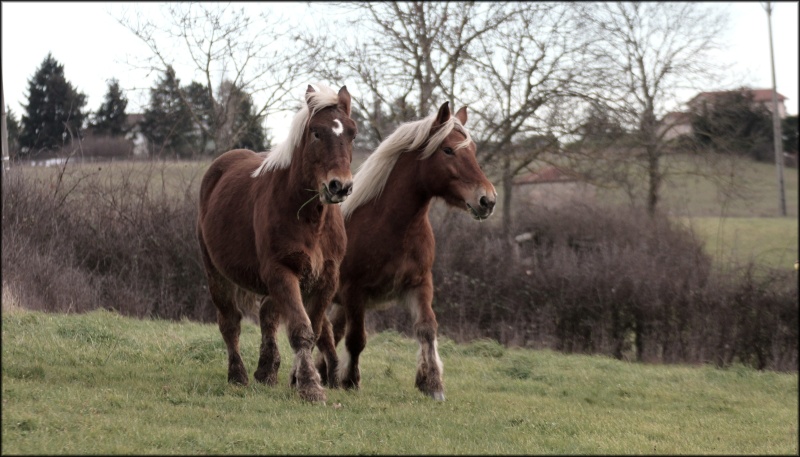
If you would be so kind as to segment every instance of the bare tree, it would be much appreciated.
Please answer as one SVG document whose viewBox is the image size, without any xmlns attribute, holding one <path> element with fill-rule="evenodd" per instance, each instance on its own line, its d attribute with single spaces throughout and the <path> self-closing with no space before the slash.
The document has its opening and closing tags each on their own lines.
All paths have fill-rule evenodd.
<svg viewBox="0 0 800 457">
<path fill-rule="evenodd" d="M 234 129 L 236 114 L 229 111 L 238 104 L 225 99 L 232 92 L 224 90 L 223 80 L 261 100 L 252 121 L 263 119 L 289 108 L 289 103 L 296 98 L 290 92 L 299 78 L 307 74 L 309 64 L 305 54 L 294 49 L 291 26 L 279 15 L 264 13 L 256 16 L 242 8 L 236 9 L 229 4 L 203 3 L 170 3 L 163 6 L 165 23 L 137 14 L 133 17 L 117 18 L 118 22 L 127 28 L 147 45 L 152 54 L 144 63 L 145 68 L 156 71 L 163 71 L 169 66 L 180 69 L 176 63 L 188 57 L 188 64 L 200 78 L 212 105 L 210 122 L 204 122 L 204 116 L 188 98 L 185 90 L 181 90 L 181 99 L 192 112 L 194 123 L 206 137 L 213 139 L 216 154 L 229 149 L 250 126 L 240 125 Z"/>
<path fill-rule="evenodd" d="M 696 3 L 656 2 L 611 2 L 587 5 L 592 11 L 587 17 L 593 27 L 587 28 L 587 33 L 597 33 L 593 40 L 591 61 L 601 76 L 599 80 L 606 103 L 634 134 L 636 153 L 630 156 L 642 165 L 646 179 L 646 205 L 650 214 L 655 212 L 659 201 L 662 184 L 666 175 L 662 160 L 666 145 L 665 136 L 668 129 L 659 128 L 659 121 L 666 114 L 669 103 L 674 102 L 680 89 L 697 88 L 713 80 L 719 69 L 713 65 L 712 53 L 720 47 L 719 38 L 727 23 L 727 17 L 722 10 L 712 6 Z"/>
<path fill-rule="evenodd" d="M 465 2 L 461 3 L 412 1 L 408 2 L 364 2 L 335 4 L 335 9 L 346 13 L 345 26 L 354 31 L 350 41 L 331 43 L 327 38 L 331 34 L 326 31 L 306 34 L 304 41 L 309 47 L 316 50 L 317 72 L 332 80 L 357 79 L 362 96 L 355 100 L 375 138 L 380 142 L 400 122 L 426 116 L 445 99 L 455 104 L 468 78 L 462 71 L 465 63 L 471 56 L 477 39 L 509 18 L 512 12 L 506 3 Z"/>
<path fill-rule="evenodd" d="M 529 167 L 532 162 L 558 151 L 558 138 L 575 130 L 574 116 L 570 113 L 578 101 L 587 97 L 587 88 L 582 86 L 585 76 L 588 40 L 585 35 L 577 32 L 583 24 L 584 14 L 583 5 L 566 3 L 519 3 L 511 5 L 509 17 L 497 27 L 478 37 L 476 48 L 468 63 L 473 75 L 468 97 L 471 109 L 477 116 L 476 134 L 481 160 L 493 165 L 494 171 L 501 176 L 503 193 L 502 216 L 504 231 L 508 236 L 511 225 L 513 185 L 514 177 Z"/>
</svg>

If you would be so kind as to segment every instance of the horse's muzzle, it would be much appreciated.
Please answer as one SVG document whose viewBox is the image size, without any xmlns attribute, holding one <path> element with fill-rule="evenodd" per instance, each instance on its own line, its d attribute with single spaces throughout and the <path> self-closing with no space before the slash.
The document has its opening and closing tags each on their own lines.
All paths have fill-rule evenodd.
<svg viewBox="0 0 800 457">
<path fill-rule="evenodd" d="M 352 188 L 353 184 L 352 181 L 343 182 L 338 179 L 333 179 L 328 183 L 323 185 L 323 189 L 321 194 L 322 203 L 331 204 L 344 202 L 348 196 L 352 193 Z"/>
<path fill-rule="evenodd" d="M 478 201 L 478 205 L 473 206 L 467 202 L 467 207 L 470 213 L 474 219 L 478 220 L 482 220 L 488 218 L 493 212 L 496 202 L 496 196 L 487 196 L 485 195 L 480 197 Z"/>
</svg>

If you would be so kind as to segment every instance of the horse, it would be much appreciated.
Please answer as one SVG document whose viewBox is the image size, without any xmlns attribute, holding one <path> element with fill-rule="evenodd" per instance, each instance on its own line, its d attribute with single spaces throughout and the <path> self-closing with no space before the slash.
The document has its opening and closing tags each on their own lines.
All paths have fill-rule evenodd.
<svg viewBox="0 0 800 457">
<path fill-rule="evenodd" d="M 350 117 L 351 97 L 345 86 L 337 92 L 319 83 L 317 90 L 308 85 L 303 106 L 293 117 L 286 140 L 265 154 L 243 149 L 229 150 L 214 160 L 202 178 L 196 231 L 211 298 L 217 310 L 217 322 L 228 352 L 228 383 L 248 385 L 248 375 L 239 351 L 240 322 L 243 315 L 238 302 L 242 296 L 260 296 L 259 318 L 262 336 L 258 366 L 254 374 L 255 380 L 268 385 L 276 385 L 280 358 L 275 335 L 281 319 L 285 322 L 287 335 L 294 354 L 294 361 L 290 376 L 290 385 L 296 388 L 301 398 L 313 402 L 325 402 L 327 397 L 310 355 L 337 285 L 339 266 L 345 254 L 346 234 L 339 204 L 351 193 L 353 180 L 351 172 L 352 143 L 358 129 Z"/>
<path fill-rule="evenodd" d="M 468 211 L 475 220 L 484 220 L 492 214 L 496 201 L 496 190 L 483 173 L 476 160 L 476 146 L 465 127 L 468 111 L 464 106 L 452 117 L 448 102 L 444 102 L 435 115 L 401 125 L 368 157 L 355 173 L 353 194 L 342 205 L 348 242 L 345 257 L 340 267 L 339 286 L 331 309 L 330 328 L 325 324 L 317 346 L 320 350 L 316 364 L 324 382 L 334 385 L 338 382 L 347 389 L 360 389 L 359 355 L 366 346 L 365 311 L 398 301 L 409 308 L 415 321 L 413 328 L 419 347 L 415 385 L 418 389 L 436 400 L 444 400 L 443 368 L 437 347 L 437 320 L 432 308 L 433 290 L 432 268 L 435 252 L 435 240 L 428 214 L 433 198 L 440 196 L 448 205 Z M 333 352 L 347 329 L 344 348 L 338 369 L 329 365 L 338 362 Z"/>
</svg>

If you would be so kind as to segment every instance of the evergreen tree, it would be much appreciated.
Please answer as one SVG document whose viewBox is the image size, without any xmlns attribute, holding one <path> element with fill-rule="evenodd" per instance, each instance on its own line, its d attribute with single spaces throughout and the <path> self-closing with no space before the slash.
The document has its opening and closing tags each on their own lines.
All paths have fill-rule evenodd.
<svg viewBox="0 0 800 457">
<path fill-rule="evenodd" d="M 791 115 L 793 116 L 788 116 L 782 120 L 783 151 L 788 153 L 795 154 L 798 152 L 798 147 L 800 126 L 797 115 Z"/>
<path fill-rule="evenodd" d="M 182 89 L 190 106 L 194 124 L 203 124 L 195 126 L 199 132 L 195 139 L 196 143 L 195 148 L 198 152 L 205 153 L 213 151 L 213 139 L 209 132 L 214 132 L 213 126 L 215 121 L 213 100 L 209 96 L 206 86 L 194 81 Z"/>
<path fill-rule="evenodd" d="M 152 155 L 160 156 L 175 155 L 182 157 L 187 157 L 193 154 L 195 140 L 194 127 L 189 109 L 181 99 L 179 81 L 176 77 L 174 70 L 170 65 L 157 83 L 155 87 L 150 89 L 150 106 L 145 110 L 142 128 L 145 136 L 149 141 Z"/>
<path fill-rule="evenodd" d="M 257 112 L 251 96 L 235 85 L 231 85 L 229 96 L 230 102 L 229 109 L 232 109 L 233 119 L 231 123 L 234 139 L 232 148 L 244 148 L 256 151 L 265 151 L 269 146 L 265 129 L 263 125 L 264 117 L 257 114 Z"/>
<path fill-rule="evenodd" d="M 706 102 L 691 109 L 691 122 L 696 142 L 721 153 L 730 153 L 746 155 L 760 161 L 774 161 L 772 120 L 770 112 L 762 105 L 754 103 L 752 92 L 744 88 L 740 90 L 731 91 L 720 94 L 711 102 Z"/>
<path fill-rule="evenodd" d="M 27 154 L 33 151 L 45 149 L 55 149 L 70 141 L 70 137 L 77 137 L 83 125 L 85 116 L 81 109 L 86 105 L 86 96 L 75 89 L 65 78 L 63 65 L 58 63 L 49 52 L 34 76 L 28 81 L 28 103 L 25 107 L 26 113 L 22 115 L 21 123 L 22 130 L 19 137 L 21 152 Z"/>
<path fill-rule="evenodd" d="M 108 91 L 105 96 L 105 100 L 97 111 L 94 116 L 94 120 L 91 125 L 96 134 L 103 134 L 113 136 L 121 136 L 125 134 L 127 130 L 126 123 L 127 118 L 126 109 L 128 101 L 122 92 L 116 79 L 112 79 L 108 84 Z"/>
</svg>

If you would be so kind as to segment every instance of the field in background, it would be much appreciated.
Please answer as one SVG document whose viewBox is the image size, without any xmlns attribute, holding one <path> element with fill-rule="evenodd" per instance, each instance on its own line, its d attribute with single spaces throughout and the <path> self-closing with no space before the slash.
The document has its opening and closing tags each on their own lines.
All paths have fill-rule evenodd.
<svg viewBox="0 0 800 457">
<path fill-rule="evenodd" d="M 278 387 L 228 385 L 226 381 L 226 352 L 216 325 L 126 318 L 106 311 L 67 315 L 16 310 L 4 286 L 2 324 L 2 430 L 4 454 L 374 454 L 798 454 L 798 374 L 762 372 L 736 365 L 727 369 L 630 363 L 599 356 L 566 355 L 550 351 L 508 349 L 486 339 L 461 346 L 443 337 L 438 346 L 443 360 L 447 401 L 436 404 L 414 389 L 416 342 L 390 331 L 372 336 L 362 357 L 362 391 L 329 390 L 326 406 L 305 404 L 288 386 L 291 353 L 282 327 L 278 341 L 283 356 Z M 257 326 L 245 320 L 241 342 L 242 354 L 250 374 L 254 371 L 260 338 Z"/>
<path fill-rule="evenodd" d="M 706 250 L 721 268 L 733 268 L 744 265 L 752 260 L 757 266 L 780 269 L 791 269 L 798 258 L 798 218 L 751 218 L 731 217 L 727 218 L 707 217 L 694 217 L 681 219 L 699 236 L 705 241 Z"/>
<path fill-rule="evenodd" d="M 676 217 L 693 228 L 706 242 L 707 252 L 712 255 L 721 267 L 744 263 L 752 259 L 762 266 L 777 268 L 791 267 L 798 256 L 798 168 L 783 168 L 787 217 L 778 217 L 779 212 L 776 168 L 774 164 L 760 163 L 745 159 L 717 162 L 718 172 L 737 175 L 739 182 L 732 190 L 722 191 L 701 174 L 709 174 L 707 167 L 703 173 L 688 173 L 695 170 L 692 159 L 679 155 L 665 156 L 665 167 L 673 174 L 664 186 L 663 203 Z M 147 175 L 148 169 L 160 170 L 150 184 L 151 190 L 171 194 L 185 191 L 187 182 L 192 192 L 197 193 L 202 176 L 211 161 L 194 162 L 178 161 L 154 162 L 127 162 L 70 164 L 64 174 L 64 186 L 95 181 L 111 183 L 123 176 Z M 47 180 L 59 172 L 55 167 L 30 167 L 26 166 L 13 169 Z M 598 200 L 626 204 L 627 198 L 619 191 L 599 190 Z M 355 154 L 352 166 L 353 173 L 367 156 L 363 154 Z M 487 223 L 500 223 L 498 217 L 490 219 Z M 501 206 L 503 198 L 497 198 Z M 496 214 L 501 211 L 499 205 Z"/>
</svg>

